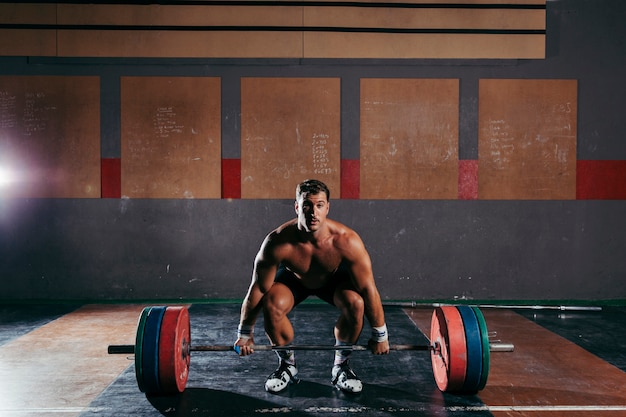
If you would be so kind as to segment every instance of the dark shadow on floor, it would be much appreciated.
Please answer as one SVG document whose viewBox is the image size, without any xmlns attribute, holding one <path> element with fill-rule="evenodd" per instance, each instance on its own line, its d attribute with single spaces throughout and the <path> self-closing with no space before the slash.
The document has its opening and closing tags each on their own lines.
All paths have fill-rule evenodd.
<svg viewBox="0 0 626 417">
<path fill-rule="evenodd" d="M 308 414 L 288 410 L 280 404 L 232 392 L 201 388 L 189 388 L 180 395 L 172 397 L 164 397 L 152 396 L 147 398 L 153 407 L 165 416 L 180 416 L 219 417 L 248 416 L 258 414 L 268 414 L 272 415 L 288 413 L 293 416 L 304 416 Z"/>
<path fill-rule="evenodd" d="M 181 395 L 169 397 L 148 396 L 149 403 L 162 415 L 181 417 L 193 416 L 206 417 L 221 417 L 265 415 L 312 416 L 324 417 L 349 415 L 386 416 L 406 415 L 415 416 L 492 416 L 489 412 L 481 409 L 484 405 L 475 397 L 460 397 L 444 395 L 437 390 L 422 393 L 406 392 L 387 387 L 377 386 L 366 386 L 360 395 L 344 394 L 329 386 L 312 382 L 303 381 L 280 394 L 271 396 L 276 402 L 232 392 L 202 388 L 189 388 Z"/>
</svg>

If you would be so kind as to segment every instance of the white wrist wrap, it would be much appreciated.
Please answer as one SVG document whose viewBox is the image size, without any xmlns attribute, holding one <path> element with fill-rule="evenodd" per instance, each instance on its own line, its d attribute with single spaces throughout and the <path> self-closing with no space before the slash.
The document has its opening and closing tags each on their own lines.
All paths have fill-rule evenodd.
<svg viewBox="0 0 626 417">
<path fill-rule="evenodd" d="M 252 337 L 254 330 L 254 325 L 247 325 L 239 324 L 237 332 L 237 337 L 240 339 L 248 340 Z"/>
<path fill-rule="evenodd" d="M 388 333 L 386 324 L 384 324 L 384 325 L 380 327 L 376 327 L 372 326 L 372 340 L 373 340 L 379 343 L 384 342 L 388 340 Z"/>
</svg>

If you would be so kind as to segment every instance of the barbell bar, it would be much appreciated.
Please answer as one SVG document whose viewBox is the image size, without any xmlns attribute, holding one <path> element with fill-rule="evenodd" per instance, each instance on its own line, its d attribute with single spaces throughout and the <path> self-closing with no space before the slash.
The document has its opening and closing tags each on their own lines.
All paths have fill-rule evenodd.
<svg viewBox="0 0 626 417">
<path fill-rule="evenodd" d="M 486 322 L 479 308 L 467 306 L 442 306 L 434 309 L 431 321 L 430 344 L 419 345 L 413 344 L 392 344 L 389 350 L 400 351 L 429 351 L 436 384 L 441 391 L 473 394 L 485 387 L 490 367 L 490 352 L 510 352 L 514 350 L 514 345 L 505 343 L 490 343 Z M 140 391 L 150 394 L 176 394 L 184 391 L 188 377 L 191 352 L 213 352 L 236 351 L 233 345 L 191 345 L 189 312 L 186 307 L 178 306 L 145 307 L 139 317 L 135 345 L 108 345 L 108 354 L 134 354 L 136 379 Z M 254 351 L 307 350 L 337 350 L 339 346 L 329 345 L 299 345 L 277 346 L 259 345 L 254 347 Z M 370 348 L 365 345 L 340 346 L 340 348 L 356 351 L 364 351 Z"/>
<path fill-rule="evenodd" d="M 513 309 L 526 310 L 547 310 L 570 311 L 584 311 L 588 312 L 593 311 L 603 311 L 601 306 L 566 305 L 511 305 L 489 304 L 467 304 L 468 306 L 483 309 L 505 309 L 509 310 Z M 435 308 L 445 306 L 455 306 L 458 304 L 436 303 L 424 303 L 416 301 L 389 301 L 383 302 L 383 306 L 411 308 Z"/>
<path fill-rule="evenodd" d="M 370 348 L 366 345 L 349 345 L 345 346 L 323 345 L 286 345 L 282 346 L 260 345 L 256 345 L 252 348 L 256 351 L 284 351 L 288 350 L 301 351 L 325 351 L 341 349 L 341 350 L 362 351 L 366 351 Z M 186 352 L 216 352 L 233 351 L 238 353 L 236 348 L 231 345 L 203 345 L 193 346 L 189 345 Z M 391 344 L 388 348 L 392 351 L 425 351 L 438 349 L 435 345 L 396 344 Z M 108 345 L 108 354 L 135 354 L 135 345 Z M 490 352 L 514 352 L 514 345 L 507 343 L 490 343 Z"/>
</svg>

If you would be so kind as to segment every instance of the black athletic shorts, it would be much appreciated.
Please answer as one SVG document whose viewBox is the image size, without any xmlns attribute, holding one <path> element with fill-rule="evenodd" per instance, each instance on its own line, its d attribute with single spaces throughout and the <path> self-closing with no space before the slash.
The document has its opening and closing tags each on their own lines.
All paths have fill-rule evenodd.
<svg viewBox="0 0 626 417">
<path fill-rule="evenodd" d="M 294 307 L 310 296 L 316 296 L 329 304 L 334 305 L 334 293 L 339 284 L 350 280 L 350 271 L 342 263 L 325 286 L 315 289 L 311 289 L 304 286 L 299 278 L 291 271 L 281 265 L 278 270 L 274 281 L 281 283 L 287 286 L 291 291 L 294 297 Z"/>
</svg>

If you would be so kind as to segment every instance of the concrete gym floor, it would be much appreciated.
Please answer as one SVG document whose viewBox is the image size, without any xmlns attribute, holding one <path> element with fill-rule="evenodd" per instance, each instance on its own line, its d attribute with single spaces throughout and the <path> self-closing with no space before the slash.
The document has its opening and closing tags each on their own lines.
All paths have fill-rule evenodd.
<svg viewBox="0 0 626 417">
<path fill-rule="evenodd" d="M 365 383 L 363 392 L 357 396 L 341 394 L 329 384 L 333 352 L 296 352 L 301 382 L 280 395 L 267 394 L 263 388 L 264 378 L 276 368 L 277 360 L 273 352 L 259 352 L 243 359 L 230 352 L 206 353 L 193 351 L 187 388 L 182 395 L 171 397 L 147 397 L 137 389 L 133 361 L 126 355 L 107 355 L 108 344 L 134 344 L 137 319 L 143 305 L 0 305 L 0 417 L 146 416 L 258 416 L 265 415 L 312 416 L 473 416 L 626 416 L 626 332 L 625 307 L 608 307 L 593 312 L 566 312 L 555 310 L 531 310 L 483 309 L 490 332 L 497 332 L 497 340 L 516 345 L 513 353 L 491 353 L 491 373 L 486 388 L 476 395 L 462 396 L 440 393 L 434 384 L 428 352 L 391 352 L 388 356 L 376 357 L 366 352 L 354 352 L 350 363 Z M 190 307 L 192 344 L 232 344 L 238 320 L 239 304 L 198 304 Z M 332 328 L 336 315 L 334 308 L 321 304 L 303 304 L 294 311 L 292 319 L 297 332 L 295 344 L 333 344 Z M 422 308 L 385 307 L 392 343 L 426 344 L 431 310 Z M 257 344 L 266 344 L 261 321 L 257 325 Z M 359 343 L 366 343 L 367 329 Z"/>
</svg>

